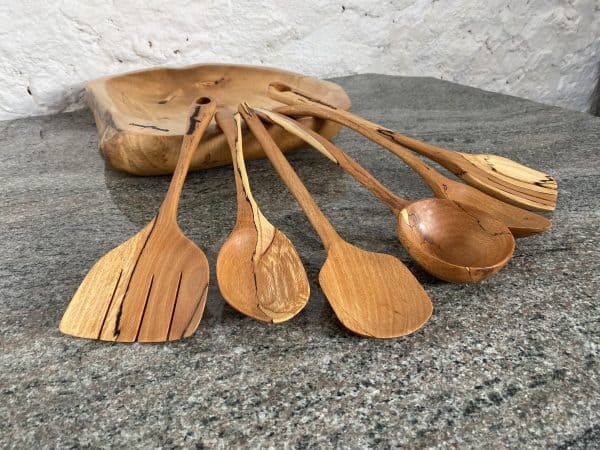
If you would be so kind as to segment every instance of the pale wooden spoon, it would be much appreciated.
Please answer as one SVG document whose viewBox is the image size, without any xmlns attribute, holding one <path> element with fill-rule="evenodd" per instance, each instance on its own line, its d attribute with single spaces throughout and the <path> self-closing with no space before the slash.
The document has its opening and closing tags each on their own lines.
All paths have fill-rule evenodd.
<svg viewBox="0 0 600 450">
<path fill-rule="evenodd" d="M 285 235 L 271 224 L 262 214 L 252 195 L 245 166 L 242 142 L 241 120 L 238 114 L 234 117 L 229 110 L 221 109 L 216 114 L 216 122 L 226 136 L 231 152 L 237 195 L 237 218 L 236 225 L 221 249 L 217 261 L 217 278 L 221 294 L 231 306 L 245 315 L 264 322 L 277 323 L 289 320 L 302 310 L 308 301 L 310 290 L 307 276 L 301 261 L 293 245 Z"/>
<path fill-rule="evenodd" d="M 276 100 L 292 105 L 304 104 L 309 105 L 317 104 L 326 109 L 334 111 L 346 119 L 354 122 L 393 142 L 403 145 L 438 163 L 469 184 L 499 199 L 514 205 L 531 210 L 550 211 L 555 210 L 557 198 L 557 184 L 553 177 L 503 157 L 489 154 L 468 154 L 430 145 L 368 121 L 347 111 L 343 111 L 315 98 L 308 93 L 281 82 L 273 82 L 268 89 L 269 95 Z M 296 112 L 303 110 L 305 114 L 309 114 L 308 110 L 300 108 Z"/>
<path fill-rule="evenodd" d="M 322 241 L 327 253 L 327 258 L 319 274 L 319 284 L 341 323 L 352 331 L 360 335 L 381 338 L 390 338 L 409 334 L 420 328 L 429 320 L 433 308 L 427 293 L 406 267 L 397 259 L 389 255 L 362 250 L 344 241 L 319 209 L 312 197 L 267 131 L 258 116 L 247 105 L 241 104 L 239 110 L 254 135 L 259 142 L 278 173 L 305 212 Z"/>
<path fill-rule="evenodd" d="M 206 300 L 209 277 L 209 266 L 205 253 L 183 234 L 177 223 L 177 211 L 180 195 L 193 154 L 216 110 L 216 103 L 209 97 L 200 97 L 192 105 L 187 131 L 184 137 L 178 161 L 169 189 L 156 217 L 140 232 L 102 257 L 90 270 L 76 292 L 63 316 L 59 328 L 63 333 L 84 338 L 124 342 L 159 342 L 177 340 L 190 336 L 196 329 L 202 316 Z"/>
<path fill-rule="evenodd" d="M 378 198 L 389 207 L 398 220 L 397 230 L 399 239 L 415 261 L 435 277 L 452 282 L 478 282 L 499 271 L 509 260 L 514 252 L 515 242 L 510 230 L 501 222 L 482 211 L 445 199 L 428 199 L 410 202 L 391 192 L 354 160 L 331 142 L 289 117 L 261 108 L 253 108 L 258 114 L 302 139 L 337 163 L 347 172 L 358 180 Z"/>
<path fill-rule="evenodd" d="M 400 158 L 421 176 L 433 191 L 436 197 L 452 200 L 477 209 L 483 210 L 493 217 L 502 222 L 509 228 L 515 237 L 521 237 L 545 231 L 550 227 L 551 221 L 540 215 L 506 203 L 488 195 L 468 185 L 452 180 L 438 172 L 400 145 L 390 140 L 379 132 L 381 128 L 374 124 L 370 126 L 365 125 L 364 120 L 356 121 L 352 115 L 347 115 L 336 109 L 326 108 L 316 104 L 306 102 L 301 104 L 278 108 L 277 112 L 291 116 L 302 116 L 309 115 L 334 121 L 353 129 L 366 137 L 384 147 Z"/>
</svg>

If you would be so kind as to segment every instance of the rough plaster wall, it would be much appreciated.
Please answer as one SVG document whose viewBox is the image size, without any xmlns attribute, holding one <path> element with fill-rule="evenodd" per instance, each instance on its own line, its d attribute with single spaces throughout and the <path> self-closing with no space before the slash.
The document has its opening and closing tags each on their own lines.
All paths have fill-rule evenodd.
<svg viewBox="0 0 600 450">
<path fill-rule="evenodd" d="M 366 0 L 210 1 L 126 1 L 88 0 L 84 1 L 0 0 L 0 119 L 49 113 L 82 107 L 82 85 L 85 80 L 109 74 L 159 65 L 182 65 L 201 62 L 226 62 L 262 64 L 290 69 L 321 77 L 370 72 L 437 77 L 580 110 L 588 110 L 600 63 L 600 0 L 454 0 L 428 0 L 370 1 Z"/>
</svg>

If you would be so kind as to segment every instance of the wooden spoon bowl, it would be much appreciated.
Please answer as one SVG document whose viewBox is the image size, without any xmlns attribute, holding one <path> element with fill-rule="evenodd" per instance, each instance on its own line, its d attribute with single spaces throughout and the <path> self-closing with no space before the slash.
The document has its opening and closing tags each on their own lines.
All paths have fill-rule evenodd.
<svg viewBox="0 0 600 450">
<path fill-rule="evenodd" d="M 238 204 L 236 225 L 219 252 L 217 263 L 217 277 L 221 293 L 227 302 L 238 311 L 257 320 L 270 323 L 279 323 L 290 319 L 302 310 L 308 301 L 310 291 L 308 279 L 301 261 L 293 245 L 286 236 L 266 219 L 260 210 L 252 194 L 245 166 L 240 116 L 233 117 L 230 111 L 219 110 L 216 115 L 217 123 L 227 138 L 232 157 Z"/>
<path fill-rule="evenodd" d="M 255 319 L 269 323 L 279 323 L 289 320 L 301 311 L 307 303 L 310 291 L 308 281 L 300 259 L 294 249 L 293 245 L 283 233 L 275 229 L 271 243 L 256 262 L 255 254 L 257 245 L 257 231 L 247 227 L 238 227 L 227 240 L 220 250 L 217 263 L 217 275 L 221 292 L 226 301 L 238 311 Z"/>
<path fill-rule="evenodd" d="M 498 272 L 511 258 L 515 248 L 514 237 L 503 223 L 476 209 L 450 200 L 432 198 L 413 202 L 400 211 L 398 218 L 398 237 L 412 257 L 425 269 L 438 278 L 452 282 L 478 282 Z"/>
</svg>

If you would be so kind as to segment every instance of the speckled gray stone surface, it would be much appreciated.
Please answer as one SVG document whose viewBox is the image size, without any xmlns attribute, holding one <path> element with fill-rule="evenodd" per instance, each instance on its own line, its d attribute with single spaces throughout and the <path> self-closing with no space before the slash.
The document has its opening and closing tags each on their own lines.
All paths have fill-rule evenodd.
<svg viewBox="0 0 600 450">
<path fill-rule="evenodd" d="M 170 178 L 135 178 L 107 169 L 98 153 L 95 127 L 88 111 L 0 123 L 0 212 L 0 447 L 55 447 L 290 447 L 530 447 L 597 448 L 600 440 L 599 346 L 600 118 L 431 79 L 364 75 L 337 79 L 352 98 L 357 113 L 430 142 L 467 151 L 487 151 L 505 155 L 557 176 L 561 195 L 550 232 L 519 241 L 514 258 L 501 273 L 478 285 L 452 285 L 436 281 L 413 264 L 395 238 L 395 218 L 366 191 L 316 152 L 304 149 L 289 157 L 323 209 L 346 239 L 367 249 L 388 252 L 403 259 L 424 284 L 436 307 L 430 323 L 412 336 L 386 341 L 359 338 L 342 329 L 315 282 L 325 252 L 312 229 L 266 159 L 248 164 L 255 195 L 265 215 L 294 241 L 311 278 L 312 298 L 305 311 L 287 324 L 266 326 L 241 316 L 225 304 L 213 280 L 203 321 L 194 338 L 170 345 L 114 345 L 61 336 L 56 327 L 63 311 L 92 262 L 130 236 L 154 215 Z M 234 200 L 231 168 L 191 173 L 183 195 L 180 217 L 183 230 L 207 252 L 213 274 L 216 255 L 234 222 Z M 396 192 L 415 198 L 429 196 L 428 188 L 397 159 L 347 130 L 334 139 Z"/>
</svg>

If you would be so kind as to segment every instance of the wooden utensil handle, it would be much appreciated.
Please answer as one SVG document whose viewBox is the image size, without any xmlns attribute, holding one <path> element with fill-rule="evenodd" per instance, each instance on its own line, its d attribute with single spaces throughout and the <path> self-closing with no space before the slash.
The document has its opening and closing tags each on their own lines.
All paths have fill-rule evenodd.
<svg viewBox="0 0 600 450">
<path fill-rule="evenodd" d="M 394 132 L 385 128 L 354 115 L 346 111 L 342 111 L 336 108 L 322 106 L 318 104 L 307 101 L 299 104 L 277 108 L 276 112 L 291 116 L 313 116 L 322 118 L 336 122 L 354 130 L 376 143 L 382 146 L 400 158 L 423 178 L 436 195 L 443 195 L 441 191 L 442 187 L 436 182 L 437 174 L 433 169 L 422 161 L 408 150 L 399 144 L 388 139 L 388 134 Z"/>
<path fill-rule="evenodd" d="M 227 140 L 231 155 L 235 181 L 237 201 L 237 214 L 236 225 L 246 222 L 253 222 L 253 208 L 255 202 L 250 189 L 245 164 L 242 144 L 241 121 L 239 114 L 234 115 L 230 110 L 223 108 L 216 112 L 215 117 L 217 124 L 223 132 Z"/>
<path fill-rule="evenodd" d="M 190 109 L 189 122 L 185 136 L 184 136 L 178 160 L 168 191 L 159 211 L 157 221 L 164 220 L 171 220 L 176 222 L 177 210 L 182 189 L 194 153 L 205 131 L 212 119 L 216 110 L 216 103 L 212 98 L 203 96 L 196 99 Z"/>
<path fill-rule="evenodd" d="M 382 184 L 357 162 L 346 153 L 334 144 L 306 127 L 296 120 L 275 112 L 260 108 L 253 108 L 259 115 L 280 126 L 289 132 L 304 140 L 304 141 L 330 158 L 333 156 L 335 162 L 373 193 L 376 197 L 389 207 L 393 212 L 397 213 L 405 207 L 409 202 L 399 196 L 394 194 Z"/>
<path fill-rule="evenodd" d="M 268 132 L 259 118 L 253 110 L 247 104 L 239 104 L 239 111 L 253 134 L 262 147 L 265 153 L 273 165 L 278 174 L 287 186 L 302 208 L 324 244 L 327 251 L 333 243 L 341 238 L 321 211 L 311 195 Z"/>
<path fill-rule="evenodd" d="M 460 157 L 454 154 L 449 150 L 431 145 L 392 130 L 386 129 L 361 117 L 348 113 L 357 123 L 372 129 L 380 129 L 385 131 L 384 135 L 393 142 L 404 146 L 432 160 L 441 164 L 453 173 L 457 174 L 462 172 L 463 168 L 453 160 Z M 292 87 L 282 82 L 271 82 L 267 89 L 268 94 L 271 98 L 291 106 L 302 103 L 319 105 L 334 110 L 339 110 L 336 107 L 316 98 L 306 91 Z"/>
</svg>

